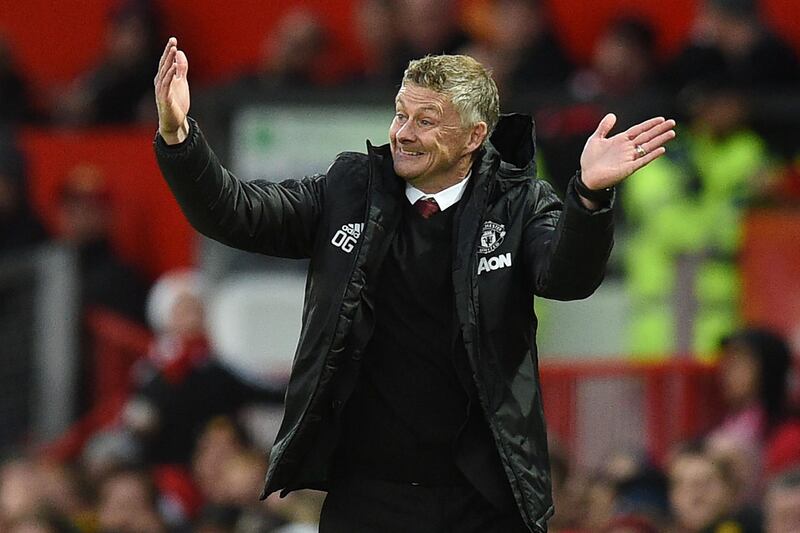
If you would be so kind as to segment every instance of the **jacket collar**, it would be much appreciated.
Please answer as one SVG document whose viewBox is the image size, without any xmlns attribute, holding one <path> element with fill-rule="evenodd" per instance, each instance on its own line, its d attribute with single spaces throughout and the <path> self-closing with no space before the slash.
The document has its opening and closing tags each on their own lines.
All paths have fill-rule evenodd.
<svg viewBox="0 0 800 533">
<path fill-rule="evenodd" d="M 535 151 L 535 129 L 533 120 L 529 115 L 517 114 L 507 114 L 501 116 L 496 127 L 489 140 L 485 145 L 485 152 L 482 160 L 490 167 L 496 166 L 498 178 L 502 180 L 519 180 L 533 178 L 536 174 Z"/>
</svg>

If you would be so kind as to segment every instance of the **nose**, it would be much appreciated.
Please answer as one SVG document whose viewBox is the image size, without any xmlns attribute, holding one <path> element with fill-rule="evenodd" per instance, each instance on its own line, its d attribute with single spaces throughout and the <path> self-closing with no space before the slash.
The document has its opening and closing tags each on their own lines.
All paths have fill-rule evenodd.
<svg viewBox="0 0 800 533">
<path fill-rule="evenodd" d="M 415 129 L 411 120 L 406 120 L 397 130 L 395 135 L 397 142 L 404 143 L 413 142 L 416 137 Z"/>
</svg>

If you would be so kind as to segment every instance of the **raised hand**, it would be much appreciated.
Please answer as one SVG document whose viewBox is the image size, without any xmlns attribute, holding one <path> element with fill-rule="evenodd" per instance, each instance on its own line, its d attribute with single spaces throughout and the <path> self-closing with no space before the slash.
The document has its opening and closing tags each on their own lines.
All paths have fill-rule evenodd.
<svg viewBox="0 0 800 533">
<path fill-rule="evenodd" d="M 608 114 L 601 121 L 597 129 L 587 141 L 580 159 L 582 180 L 589 189 L 598 190 L 611 187 L 622 181 L 636 171 L 664 154 L 665 150 L 663 145 L 675 137 L 675 120 L 666 120 L 662 117 L 652 118 L 634 126 L 625 131 L 611 137 L 607 136 L 616 122 L 616 115 Z"/>
<path fill-rule="evenodd" d="M 178 144 L 188 137 L 189 127 L 187 118 L 190 105 L 190 95 L 187 77 L 188 71 L 188 61 L 184 52 L 177 49 L 177 39 L 171 36 L 160 59 L 158 70 L 154 80 L 156 105 L 157 105 L 159 124 L 159 132 L 167 144 Z"/>
</svg>

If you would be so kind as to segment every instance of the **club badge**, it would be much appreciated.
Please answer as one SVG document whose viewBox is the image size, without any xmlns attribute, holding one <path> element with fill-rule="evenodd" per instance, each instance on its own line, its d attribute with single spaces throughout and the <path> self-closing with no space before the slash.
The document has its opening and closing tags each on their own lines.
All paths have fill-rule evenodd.
<svg viewBox="0 0 800 533">
<path fill-rule="evenodd" d="M 482 233 L 480 237 L 478 252 L 480 254 L 487 254 L 492 252 L 498 248 L 502 243 L 506 233 L 504 225 L 490 221 L 486 221 L 483 226 Z"/>
</svg>

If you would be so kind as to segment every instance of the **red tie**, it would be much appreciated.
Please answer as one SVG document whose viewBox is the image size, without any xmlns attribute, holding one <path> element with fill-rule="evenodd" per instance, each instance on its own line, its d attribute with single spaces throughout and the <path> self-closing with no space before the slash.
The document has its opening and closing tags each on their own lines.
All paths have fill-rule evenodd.
<svg viewBox="0 0 800 533">
<path fill-rule="evenodd" d="M 435 199 L 431 197 L 422 198 L 415 202 L 414 206 L 422 217 L 425 219 L 427 219 L 436 213 L 440 211 L 439 207 Z"/>
</svg>

